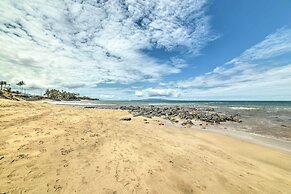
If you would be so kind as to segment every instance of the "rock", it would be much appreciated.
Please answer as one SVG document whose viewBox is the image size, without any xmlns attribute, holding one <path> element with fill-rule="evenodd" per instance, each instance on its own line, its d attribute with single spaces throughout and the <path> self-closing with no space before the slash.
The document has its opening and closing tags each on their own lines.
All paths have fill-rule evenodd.
<svg viewBox="0 0 291 194">
<path fill-rule="evenodd" d="M 125 106 L 120 106 L 119 110 L 120 109 L 123 110 L 127 110 L 127 107 Z"/>
<path fill-rule="evenodd" d="M 243 121 L 239 118 L 239 115 L 235 115 L 232 117 L 232 121 L 240 123 Z"/>
<path fill-rule="evenodd" d="M 126 121 L 131 121 L 131 118 L 129 117 L 124 117 L 119 120 Z"/>
<path fill-rule="evenodd" d="M 141 113 L 134 113 L 133 116 L 136 117 L 144 115 Z"/>
<path fill-rule="evenodd" d="M 210 111 L 213 112 L 214 110 L 215 109 L 210 107 L 206 109 L 206 111 Z"/>
<path fill-rule="evenodd" d="M 228 121 L 237 122 L 242 122 L 239 115 L 229 115 L 219 112 L 215 112 L 214 108 L 208 107 L 202 107 L 180 106 L 156 106 L 152 105 L 148 106 L 145 105 L 141 106 L 135 106 L 129 105 L 131 106 L 120 106 L 120 110 L 126 110 L 135 117 L 139 116 L 143 116 L 148 118 L 157 117 L 163 118 L 177 123 L 180 121 L 186 125 L 194 125 L 188 120 L 197 120 L 204 121 L 207 125 L 207 123 L 212 124 L 216 123 L 217 124 Z"/>
<path fill-rule="evenodd" d="M 193 124 L 191 120 L 189 119 L 183 122 L 182 123 L 183 126 L 192 126 Z"/>
</svg>

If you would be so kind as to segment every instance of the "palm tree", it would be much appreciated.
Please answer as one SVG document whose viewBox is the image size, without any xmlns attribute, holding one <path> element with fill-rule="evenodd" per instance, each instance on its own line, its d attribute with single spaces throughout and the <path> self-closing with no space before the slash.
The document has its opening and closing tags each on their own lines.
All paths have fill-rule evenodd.
<svg viewBox="0 0 291 194">
<path fill-rule="evenodd" d="M 7 82 L 6 81 L 0 81 L 1 91 L 3 88 L 3 84 L 5 89 L 5 86 L 6 88 Z"/>
<path fill-rule="evenodd" d="M 12 89 L 9 87 L 7 87 L 6 90 L 9 94 L 10 93 L 12 92 Z"/>
<path fill-rule="evenodd" d="M 4 81 L 0 81 L 1 91 L 3 86 L 4 85 Z"/>
<path fill-rule="evenodd" d="M 25 82 L 23 81 L 21 81 L 16 84 L 17 85 L 22 88 L 22 93 L 24 93 L 24 91 L 23 87 L 25 84 Z"/>
</svg>

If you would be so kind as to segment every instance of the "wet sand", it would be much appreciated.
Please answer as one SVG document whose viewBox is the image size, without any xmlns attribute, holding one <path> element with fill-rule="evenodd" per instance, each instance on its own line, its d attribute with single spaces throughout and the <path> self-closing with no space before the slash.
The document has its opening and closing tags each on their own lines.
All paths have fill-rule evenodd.
<svg viewBox="0 0 291 194">
<path fill-rule="evenodd" d="M 234 137 L 254 143 L 263 145 L 269 147 L 286 151 L 291 153 L 291 142 L 288 140 L 281 139 L 273 136 L 262 135 L 254 133 L 247 132 L 238 130 L 236 126 L 235 130 L 231 127 L 230 126 L 232 125 L 228 125 L 220 124 L 222 125 L 200 127 L 196 126 L 193 128 L 198 129 L 213 132 L 222 134 Z"/>
<path fill-rule="evenodd" d="M 36 102 L 19 102 L 4 100 L 0 100 L 0 192 L 13 193 L 142 193 L 288 193 L 291 189 L 291 153 L 259 145 L 221 134 L 172 126 L 160 125 L 159 119 L 148 119 L 149 123 L 145 125 L 144 118 L 136 117 L 129 121 L 119 121 L 123 116 L 130 116 L 126 111 L 116 110 L 87 109 L 58 105 L 53 105 Z"/>
</svg>

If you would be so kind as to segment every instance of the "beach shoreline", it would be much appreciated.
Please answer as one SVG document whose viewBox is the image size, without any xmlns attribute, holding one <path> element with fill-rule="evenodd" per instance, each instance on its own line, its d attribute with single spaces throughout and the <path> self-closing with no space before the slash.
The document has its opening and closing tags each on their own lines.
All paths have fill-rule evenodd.
<svg viewBox="0 0 291 194">
<path fill-rule="evenodd" d="M 171 125 L 178 127 L 187 127 L 191 128 L 195 130 L 200 130 L 218 133 L 241 139 L 250 142 L 274 148 L 286 151 L 291 152 L 291 139 L 281 136 L 277 137 L 274 135 L 262 133 L 256 133 L 256 131 L 246 131 L 245 129 L 246 125 L 243 121 L 242 123 L 227 121 L 229 122 L 222 122 L 218 124 L 208 123 L 210 122 L 204 122 L 200 120 L 191 120 L 191 125 L 183 125 L 183 120 L 178 118 L 176 122 L 175 120 L 170 121 L 166 119 L 157 117 L 159 119 L 168 126 Z M 108 102 L 98 102 L 98 103 L 90 101 L 74 102 L 55 101 L 46 102 L 48 103 L 58 105 L 64 105 L 76 107 L 87 108 L 105 109 L 118 110 L 122 109 L 127 110 L 126 106 L 117 102 L 112 103 Z M 138 104 L 131 105 L 129 101 L 127 107 L 152 107 L 151 110 L 154 107 L 183 107 L 185 108 L 194 106 L 188 105 L 170 104 L 164 105 L 157 104 L 153 105 L 151 104 L 143 105 L 136 105 Z M 237 110 L 256 110 L 259 108 L 249 107 L 230 107 L 230 109 Z M 214 110 L 213 106 L 195 106 L 196 109 L 202 108 L 203 109 L 212 109 Z M 235 116 L 236 114 L 234 111 L 233 113 Z M 133 112 L 133 116 L 135 116 Z"/>
<path fill-rule="evenodd" d="M 286 151 L 291 153 L 291 142 L 287 140 L 282 139 L 271 136 L 262 135 L 254 133 L 247 132 L 236 130 L 230 129 L 232 128 L 227 128 L 222 125 L 222 126 L 209 127 L 205 128 L 201 128 L 197 127 L 193 128 L 194 129 L 205 130 L 206 131 L 218 133 L 226 135 L 243 140 L 257 144 L 277 149 Z"/>
<path fill-rule="evenodd" d="M 70 193 L 74 192 L 83 193 L 215 193 L 285 193 L 290 191 L 291 169 L 291 156 L 290 152 L 264 146 L 222 134 L 207 131 L 196 128 L 183 128 L 166 124 L 159 118 L 134 117 L 126 111 L 122 110 L 96 109 L 89 109 L 60 105 L 54 105 L 38 102 L 33 102 L 0 100 L 0 129 L 1 133 L 0 142 L 0 192 L 13 193 L 25 192 L 32 193 Z M 121 120 L 125 118 L 130 118 L 130 120 Z"/>
</svg>

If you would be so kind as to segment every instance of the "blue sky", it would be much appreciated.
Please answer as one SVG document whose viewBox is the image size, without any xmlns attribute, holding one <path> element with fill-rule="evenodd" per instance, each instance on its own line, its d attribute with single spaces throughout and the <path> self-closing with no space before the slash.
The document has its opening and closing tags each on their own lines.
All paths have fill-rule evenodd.
<svg viewBox="0 0 291 194">
<path fill-rule="evenodd" d="M 27 83 L 26 88 L 33 93 L 41 93 L 47 88 L 53 88 L 64 89 L 103 99 L 115 99 L 119 100 L 153 98 L 181 99 L 190 100 L 291 100 L 291 2 L 287 0 L 246 0 L 242 1 L 224 0 L 188 0 L 182 1 L 168 0 L 146 1 L 114 0 L 108 1 L 78 0 L 50 1 L 32 0 L 28 2 L 16 2 L 12 0 L 1 0 L 0 6 L 0 79 L 8 81 L 15 87 L 15 82 L 23 80 Z"/>
</svg>

